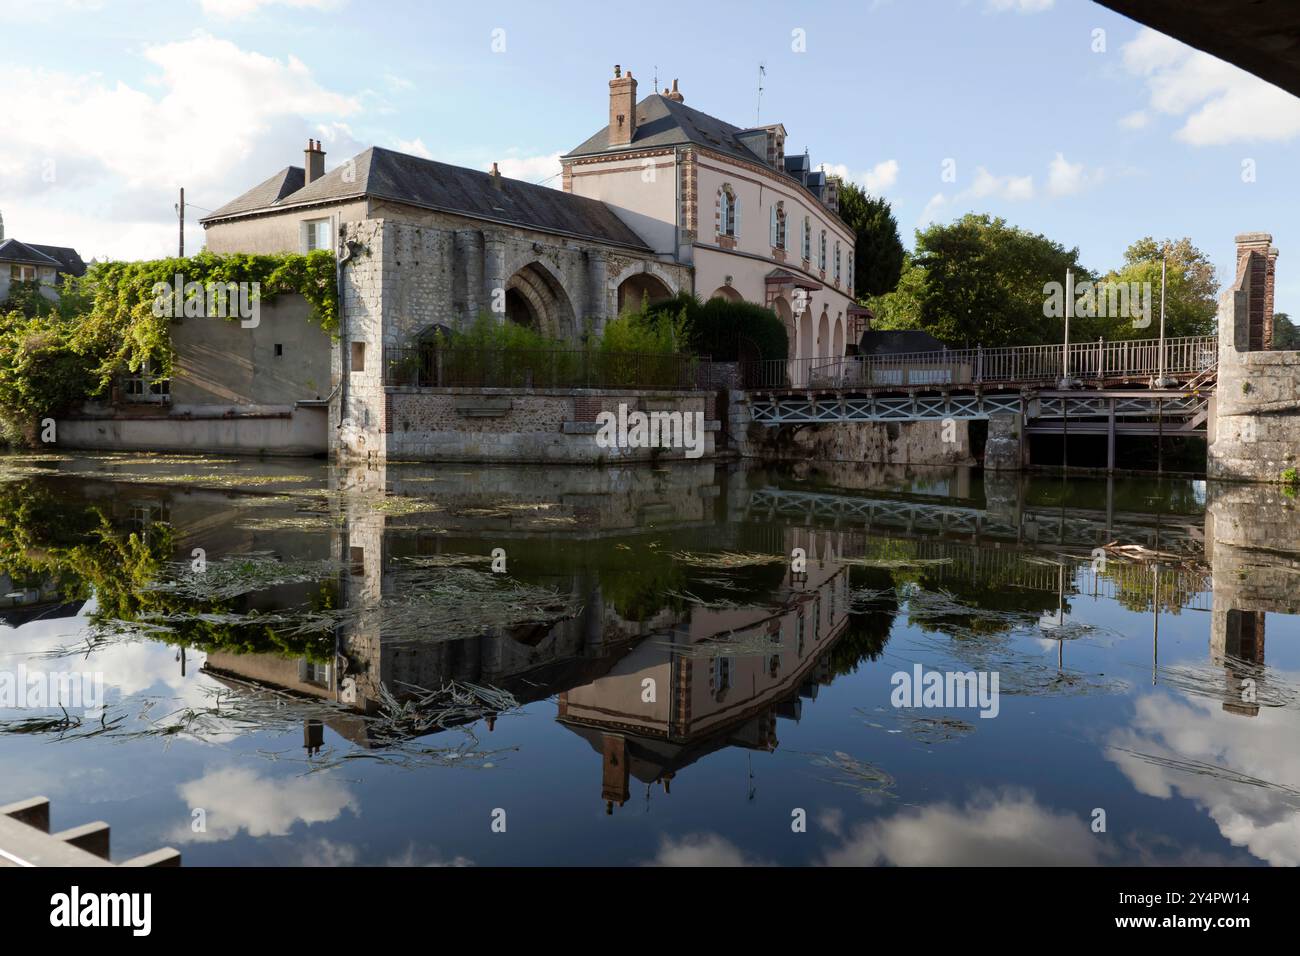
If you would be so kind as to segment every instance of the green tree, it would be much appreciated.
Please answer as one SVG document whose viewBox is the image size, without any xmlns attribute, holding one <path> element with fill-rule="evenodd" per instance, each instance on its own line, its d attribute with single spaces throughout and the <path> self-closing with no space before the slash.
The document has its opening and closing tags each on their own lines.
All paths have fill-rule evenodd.
<svg viewBox="0 0 1300 956">
<path fill-rule="evenodd" d="M 1300 350 L 1300 328 L 1289 317 L 1288 313 L 1275 313 L 1273 320 L 1273 350 Z"/>
<path fill-rule="evenodd" d="M 1067 268 L 1081 281 L 1090 280 L 1093 275 L 1079 264 L 1078 248 L 1068 249 L 1043 235 L 1026 231 L 986 214 L 968 214 L 950 224 L 935 224 L 916 233 L 916 252 L 905 265 L 897 290 L 870 303 L 880 317 L 877 328 L 921 328 L 954 347 L 1049 344 L 1061 341 L 1063 320 L 1046 316 L 1045 304 L 1047 283 L 1064 283 Z"/>
<path fill-rule="evenodd" d="M 842 186 L 839 197 L 839 211 L 841 218 L 855 231 L 854 294 L 859 300 L 892 292 L 899 282 L 904 260 L 904 249 L 890 203 L 882 197 L 873 197 L 849 181 Z"/>
<path fill-rule="evenodd" d="M 1144 237 L 1126 248 L 1123 265 L 1102 277 L 1101 282 L 1126 284 L 1130 290 L 1137 288 L 1144 304 L 1150 302 L 1150 315 L 1141 314 L 1130 305 L 1129 315 L 1081 315 L 1078 320 L 1079 337 L 1117 339 L 1153 338 L 1159 335 L 1162 258 L 1166 264 L 1165 291 L 1165 334 L 1169 337 L 1213 334 L 1215 330 L 1218 286 L 1213 265 L 1208 256 L 1194 246 L 1189 238 L 1157 241 L 1150 237 Z M 1099 305 L 1102 296 L 1099 292 L 1096 296 Z"/>
</svg>

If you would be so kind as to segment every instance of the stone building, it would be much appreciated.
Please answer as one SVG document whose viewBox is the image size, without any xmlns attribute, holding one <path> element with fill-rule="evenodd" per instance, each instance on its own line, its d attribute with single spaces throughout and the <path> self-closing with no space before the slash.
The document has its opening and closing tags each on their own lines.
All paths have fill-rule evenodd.
<svg viewBox="0 0 1300 956">
<path fill-rule="evenodd" d="M 686 106 L 677 85 L 637 101 L 637 80 L 616 66 L 609 87 L 609 123 L 562 158 L 564 190 L 607 203 L 655 252 L 693 269 L 693 289 L 702 299 L 717 296 L 751 301 L 771 307 L 785 323 L 792 359 L 838 358 L 859 338 L 869 313 L 853 300 L 855 233 L 838 217 L 839 178 L 813 169 L 808 154 L 786 155 L 786 130 L 780 123 L 745 129 Z M 669 292 L 647 279 L 642 289 L 652 296 Z"/>
<path fill-rule="evenodd" d="M 59 297 L 58 287 L 65 275 L 83 276 L 87 267 L 74 248 L 22 242 L 13 238 L 6 239 L 3 216 L 0 214 L 0 304 L 10 296 L 11 284 L 21 282 L 39 282 L 40 293 L 55 302 Z"/>
</svg>

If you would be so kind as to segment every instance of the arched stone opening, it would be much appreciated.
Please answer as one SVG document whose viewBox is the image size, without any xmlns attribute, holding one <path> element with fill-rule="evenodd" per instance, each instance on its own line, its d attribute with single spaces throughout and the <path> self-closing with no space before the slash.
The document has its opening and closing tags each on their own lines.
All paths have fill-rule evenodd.
<svg viewBox="0 0 1300 956">
<path fill-rule="evenodd" d="M 652 274 L 643 272 L 634 274 L 626 278 L 617 288 L 617 309 L 619 314 L 638 311 L 644 302 L 650 305 L 671 298 L 673 293 L 664 281 Z"/>
<path fill-rule="evenodd" d="M 811 312 L 806 309 L 800 316 L 798 322 L 799 328 L 797 373 L 792 384 L 799 385 L 807 384 L 810 362 L 815 356 L 814 322 Z"/>
<path fill-rule="evenodd" d="M 830 336 L 830 323 L 827 311 L 823 309 L 817 325 L 816 350 L 813 354 L 820 359 L 828 356 L 831 345 Z"/>
<path fill-rule="evenodd" d="M 576 339 L 576 317 L 569 297 L 555 276 L 539 262 L 533 261 L 515 272 L 505 284 L 505 316 L 507 320 L 531 328 L 548 337 Z"/>
<path fill-rule="evenodd" d="M 845 347 L 844 322 L 842 317 L 837 316 L 834 326 L 831 357 L 837 359 L 844 357 Z"/>
<path fill-rule="evenodd" d="M 730 286 L 719 286 L 711 295 L 710 298 L 722 298 L 730 301 L 737 302 L 744 301 L 740 293 Z"/>
</svg>

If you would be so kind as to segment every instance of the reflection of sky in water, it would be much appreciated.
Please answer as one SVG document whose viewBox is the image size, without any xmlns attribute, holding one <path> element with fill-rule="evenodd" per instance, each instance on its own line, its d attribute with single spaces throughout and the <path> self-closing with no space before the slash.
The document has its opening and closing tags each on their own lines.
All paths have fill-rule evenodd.
<svg viewBox="0 0 1300 956">
<path fill-rule="evenodd" d="M 1160 614 L 1158 647 L 1152 648 L 1154 616 L 1101 596 L 1067 595 L 1064 646 L 1054 638 L 1055 593 L 1032 595 L 1013 634 L 967 639 L 924 629 L 903 601 L 877 660 L 862 659 L 803 699 L 796 719 L 788 706 L 772 726 L 776 748 L 754 747 L 745 724 L 677 766 L 667 786 L 630 776 L 627 802 L 606 813 L 600 738 L 556 721 L 558 693 L 577 703 L 591 675 L 540 688 L 519 712 L 426 738 L 431 746 L 457 747 L 472 732 L 488 757 L 457 766 L 389 766 L 366 758 L 315 771 L 303 748 L 303 727 L 291 717 L 272 729 L 221 716 L 198 736 L 109 736 L 59 741 L 44 733 L 0 736 L 0 802 L 41 794 L 51 797 L 56 828 L 102 818 L 112 823 L 115 858 L 171 844 L 192 864 L 329 864 L 703 863 L 966 864 L 1300 863 L 1300 752 L 1295 748 L 1296 704 L 1262 707 L 1251 717 L 1224 706 L 1231 680 L 1211 652 L 1211 611 L 1186 608 Z M 54 667 L 103 672 L 110 704 L 125 705 L 140 726 L 174 711 L 210 709 L 220 684 L 203 671 L 204 653 L 188 651 L 183 676 L 177 648 L 154 640 L 118 640 L 86 650 L 85 621 L 93 602 L 74 617 L 37 620 L 0 632 L 0 669 Z M 983 721 L 974 710 L 923 713 L 952 721 L 926 725 L 889 706 L 890 676 L 915 664 L 961 670 L 980 662 L 1005 669 L 999 718 Z M 1300 685 L 1296 617 L 1274 613 L 1267 616 L 1267 682 L 1282 689 Z M 696 521 L 692 530 L 650 529 L 664 549 L 744 551 Z M 1003 609 L 1018 598 L 1005 584 L 957 600 Z M 935 488 L 977 499 L 960 480 L 928 477 L 909 486 L 913 495 Z M 630 551 L 647 546 L 646 529 L 629 528 L 611 536 Z M 357 748 L 330 725 L 323 732 L 326 749 L 356 754 Z M 757 534 L 800 523 L 789 518 L 749 518 Z M 1054 686 L 1058 652 L 1077 682 Z M 1204 483 L 1186 483 L 1184 501 L 1205 501 Z M 489 550 L 498 540 L 486 533 L 460 536 Z M 275 549 L 275 532 L 262 532 L 255 549 Z M 806 813 L 807 833 L 792 832 L 794 811 Z M 206 831 L 191 827 L 193 808 L 204 810 Z M 505 810 L 506 832 L 491 830 L 496 810 Z M 1106 833 L 1090 827 L 1097 809 L 1105 811 Z"/>
</svg>

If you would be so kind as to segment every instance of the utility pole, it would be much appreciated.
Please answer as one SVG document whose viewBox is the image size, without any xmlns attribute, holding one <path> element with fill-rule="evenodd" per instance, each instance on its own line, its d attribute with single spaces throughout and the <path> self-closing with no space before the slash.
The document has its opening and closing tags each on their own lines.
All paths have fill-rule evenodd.
<svg viewBox="0 0 1300 956">
<path fill-rule="evenodd" d="M 1064 320 L 1064 339 L 1062 355 L 1062 376 L 1058 384 L 1059 389 L 1069 389 L 1071 385 L 1069 362 L 1069 344 L 1070 322 L 1074 306 L 1074 284 L 1072 271 L 1067 268 L 1065 285 Z"/>
<path fill-rule="evenodd" d="M 759 68 L 759 78 L 757 102 L 756 113 L 756 127 L 761 125 L 761 99 L 763 91 L 763 81 L 765 74 L 765 65 L 760 61 Z"/>
<path fill-rule="evenodd" d="M 184 258 L 184 228 L 185 206 L 185 194 L 184 187 L 181 187 L 179 193 L 179 203 L 175 206 L 178 216 L 178 256 Z"/>
<path fill-rule="evenodd" d="M 1166 364 L 1165 347 L 1165 310 L 1166 288 L 1167 254 L 1162 254 L 1162 276 L 1160 306 L 1159 351 L 1159 372 L 1156 384 L 1160 389 L 1167 386 L 1165 375 Z"/>
</svg>

